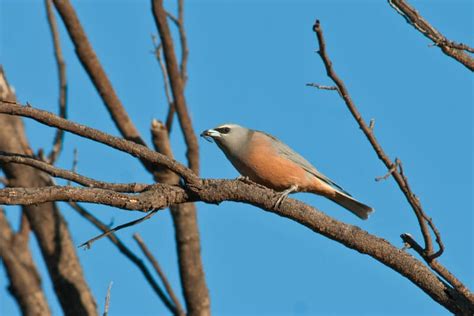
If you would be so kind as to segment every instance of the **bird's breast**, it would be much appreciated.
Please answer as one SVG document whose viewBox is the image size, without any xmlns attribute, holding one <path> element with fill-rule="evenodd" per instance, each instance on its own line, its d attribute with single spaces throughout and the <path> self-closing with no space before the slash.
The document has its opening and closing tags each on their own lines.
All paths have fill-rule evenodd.
<svg viewBox="0 0 474 316">
<path fill-rule="evenodd" d="M 244 176 L 248 177 L 253 181 L 278 191 L 286 190 L 293 185 L 298 185 L 300 191 L 310 191 L 313 186 L 316 179 L 313 175 L 309 173 L 296 163 L 279 154 L 277 150 L 263 137 L 254 137 L 245 150 L 241 152 L 238 156 L 229 158 L 238 171 Z"/>
</svg>

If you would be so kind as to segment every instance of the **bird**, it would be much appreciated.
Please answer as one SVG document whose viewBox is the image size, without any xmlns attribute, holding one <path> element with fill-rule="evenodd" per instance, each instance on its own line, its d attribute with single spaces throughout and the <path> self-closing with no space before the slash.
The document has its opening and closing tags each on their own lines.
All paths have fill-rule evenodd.
<svg viewBox="0 0 474 316">
<path fill-rule="evenodd" d="M 348 210 L 360 218 L 365 220 L 373 212 L 373 208 L 358 201 L 340 186 L 320 172 L 310 163 L 284 143 L 266 132 L 250 129 L 236 124 L 228 123 L 204 131 L 199 135 L 209 141 L 214 141 L 232 164 L 242 176 L 256 183 L 280 192 L 281 195 L 275 206 L 279 205 L 289 194 L 297 192 L 307 192 L 319 195 L 327 198 Z"/>
</svg>

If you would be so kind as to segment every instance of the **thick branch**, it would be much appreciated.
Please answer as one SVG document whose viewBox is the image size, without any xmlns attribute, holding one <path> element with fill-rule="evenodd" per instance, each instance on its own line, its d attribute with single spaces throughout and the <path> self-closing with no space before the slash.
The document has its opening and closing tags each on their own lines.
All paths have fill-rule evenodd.
<svg viewBox="0 0 474 316">
<path fill-rule="evenodd" d="M 145 144 L 118 97 L 115 91 L 91 45 L 76 13 L 69 0 L 53 0 L 54 4 L 60 15 L 67 29 L 75 48 L 78 57 L 105 104 L 114 122 L 121 133 L 128 140 L 144 145 Z"/>
<path fill-rule="evenodd" d="M 183 292 L 189 315 L 201 315 L 210 314 L 210 301 L 207 287 L 204 276 L 204 270 L 200 256 L 200 252 L 201 248 L 197 223 L 196 206 L 192 203 L 184 203 L 186 204 L 172 205 L 170 208 L 175 230 L 175 236 L 178 255 L 178 262 Z M 169 136 L 167 130 L 163 124 L 157 120 L 153 120 L 151 128 L 153 143 L 157 151 L 173 159 L 173 153 L 169 141 Z M 179 176 L 169 170 L 163 170 L 157 179 L 159 182 L 174 185 L 179 184 Z"/>
<path fill-rule="evenodd" d="M 26 234 L 13 232 L 7 220 L 3 209 L 0 207 L 0 258 L 5 268 L 10 283 L 8 287 L 9 291 L 15 298 L 23 315 L 50 315 L 51 313 L 44 293 L 41 286 L 41 279 L 29 248 L 29 230 Z M 22 214 L 22 220 L 26 216 Z"/>
<path fill-rule="evenodd" d="M 409 254 L 395 247 L 385 240 L 370 234 L 357 227 L 340 222 L 301 202 L 291 199 L 285 200 L 278 209 L 273 208 L 280 195 L 277 192 L 254 184 L 250 184 L 242 181 L 216 180 L 204 180 L 202 188 L 196 192 L 187 191 L 182 188 L 163 185 L 157 186 L 156 191 L 149 191 L 127 198 L 127 195 L 99 189 L 60 187 L 34 188 L 9 188 L 0 190 L 0 204 L 21 204 L 40 203 L 47 200 L 61 200 L 84 201 L 109 205 L 131 210 L 141 210 L 163 208 L 169 205 L 195 201 L 199 200 L 208 203 L 218 203 L 226 201 L 246 202 L 262 209 L 293 220 L 307 227 L 315 232 L 323 235 L 361 253 L 369 255 L 383 264 L 391 268 L 407 278 L 435 300 L 453 313 L 470 315 L 474 312 L 474 305 L 470 303 L 443 282 L 424 264 Z M 104 200 L 95 198 L 99 195 L 104 196 Z"/>
<path fill-rule="evenodd" d="M 56 294 L 65 315 L 97 315 L 96 303 L 86 282 L 65 220 L 54 203 L 43 203 L 23 207 L 23 211 L 26 215 L 37 240 Z M 32 152 L 27 141 L 22 120 L 18 117 L 0 114 L 0 151 L 17 153 L 31 156 Z M 44 173 L 27 166 L 10 163 L 6 163 L 1 166 L 11 186 L 28 187 L 40 187 L 50 184 L 51 180 Z M 0 68 L 0 99 L 15 101 L 14 97 L 3 73 Z"/>
<path fill-rule="evenodd" d="M 411 6 L 405 0 L 388 0 L 389 4 L 401 15 L 405 18 L 407 22 L 429 39 L 446 54 L 459 62 L 472 71 L 474 71 L 474 59 L 464 51 L 466 51 L 473 53 L 473 49 L 466 45 L 453 42 L 448 39 L 438 31 L 427 21 Z"/>
</svg>

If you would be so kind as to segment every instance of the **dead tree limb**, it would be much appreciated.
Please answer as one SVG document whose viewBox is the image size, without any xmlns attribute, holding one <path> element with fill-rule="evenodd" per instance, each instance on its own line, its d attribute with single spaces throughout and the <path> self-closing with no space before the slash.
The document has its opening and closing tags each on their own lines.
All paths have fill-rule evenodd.
<svg viewBox="0 0 474 316">
<path fill-rule="evenodd" d="M 403 193 L 414 212 L 417 218 L 424 240 L 425 245 L 419 253 L 429 266 L 441 276 L 474 306 L 474 296 L 465 285 L 440 264 L 434 259 L 441 255 L 444 249 L 439 232 L 431 219 L 425 213 L 419 200 L 411 189 L 407 178 L 404 174 L 401 161 L 399 159 L 396 163 L 392 162 L 379 143 L 376 138 L 372 128 L 366 124 L 351 97 L 344 83 L 338 76 L 334 70 L 333 65 L 327 53 L 325 40 L 320 22 L 316 21 L 313 27 L 319 46 L 319 53 L 326 69 L 327 74 L 335 84 L 340 95 L 349 110 L 373 148 L 378 157 L 385 165 Z M 435 235 L 440 249 L 436 253 L 433 248 L 433 244 L 430 229 L 432 230 Z M 394 168 L 398 163 L 398 168 Z"/>
<path fill-rule="evenodd" d="M 43 203 L 23 207 L 23 211 L 28 219 L 37 240 L 56 294 L 64 313 L 70 315 L 97 315 L 97 305 L 86 282 L 66 223 L 55 203 Z M 0 115 L 0 151 L 31 155 L 32 151 L 29 147 L 22 122 L 18 116 Z M 9 185 L 21 187 L 39 187 L 50 185 L 51 181 L 45 174 L 38 170 L 28 166 L 11 163 L 2 163 L 1 167 L 9 181 Z M 0 72 L 0 99 L 15 100 L 10 96 L 12 93 L 3 73 Z"/>
<path fill-rule="evenodd" d="M 185 315 L 184 311 L 172 287 L 157 260 L 150 251 L 141 237 L 137 232 L 132 236 L 137 243 L 144 254 L 150 262 L 161 280 L 169 296 L 173 302 L 176 309 L 176 313 L 179 315 Z"/>
<path fill-rule="evenodd" d="M 58 71 L 59 93 L 59 116 L 67 119 L 67 86 L 66 67 L 62 53 L 58 28 L 52 5 L 52 0 L 45 0 L 45 4 L 47 13 L 47 18 L 51 33 L 53 42 L 54 52 L 56 62 Z M 47 161 L 52 164 L 56 161 L 62 149 L 64 138 L 64 131 L 60 129 L 57 129 L 53 141 L 53 147 L 48 156 Z"/>
<path fill-rule="evenodd" d="M 474 49 L 464 44 L 451 41 L 438 31 L 411 6 L 404 0 L 388 0 L 389 4 L 401 15 L 405 18 L 406 21 L 426 37 L 432 41 L 434 45 L 439 47 L 446 55 L 456 60 L 470 70 L 474 72 L 474 58 L 467 53 L 466 52 L 474 53 Z"/>
<path fill-rule="evenodd" d="M 188 314 L 193 315 L 205 315 L 210 314 L 210 300 L 205 278 L 200 252 L 201 250 L 195 205 L 187 204 L 172 209 L 172 216 L 175 229 L 181 280 Z M 166 10 L 164 9 L 162 0 L 152 0 L 152 11 L 156 26 L 158 30 L 163 50 L 167 72 L 173 96 L 173 106 L 177 114 L 187 148 L 186 155 L 189 167 L 195 174 L 199 176 L 199 150 L 197 138 L 193 128 L 191 119 L 189 115 L 184 92 L 186 77 L 187 47 L 183 21 L 183 1 L 178 1 L 178 16 L 182 53 L 181 72 L 180 70 L 174 48 L 172 36 L 169 28 Z"/>
<path fill-rule="evenodd" d="M 152 190 L 132 196 L 100 189 L 60 187 L 32 188 L 12 188 L 0 189 L 0 204 L 28 204 L 54 200 L 91 202 L 114 206 L 124 209 L 134 210 L 161 209 L 170 205 L 196 201 L 216 204 L 226 201 L 245 202 L 270 212 L 297 222 L 318 233 L 359 252 L 368 255 L 399 273 L 420 288 L 434 300 L 455 314 L 468 315 L 474 313 L 474 305 L 472 304 L 446 283 L 440 280 L 436 274 L 420 261 L 406 252 L 397 248 L 385 240 L 370 234 L 356 226 L 343 223 L 334 219 L 314 208 L 294 199 L 287 199 L 276 209 L 275 204 L 279 197 L 278 193 L 264 187 L 238 180 L 203 180 L 203 184 L 200 190 L 194 191 L 175 186 L 161 185 Z M 96 197 L 100 195 L 105 198 L 101 201 Z"/>
<path fill-rule="evenodd" d="M 175 229 L 175 236 L 179 258 L 178 264 L 179 264 L 181 280 L 183 287 L 183 291 L 188 309 L 188 313 L 192 315 L 201 315 L 206 313 L 210 314 L 210 303 L 208 291 L 205 282 L 203 268 L 200 257 L 200 242 L 197 227 L 197 220 L 196 207 L 192 202 L 178 205 L 171 205 L 170 209 Z M 173 158 L 173 154 L 169 140 L 169 135 L 166 127 L 159 121 L 153 119 L 151 130 L 153 144 L 156 150 L 169 158 Z M 179 176 L 168 169 L 159 172 L 158 182 L 173 185 L 178 185 L 179 181 Z"/>
<path fill-rule="evenodd" d="M 23 315 L 50 315 L 51 312 L 42 288 L 40 275 L 34 262 L 29 247 L 29 224 L 24 213 L 22 216 L 22 227 L 20 232 L 15 233 L 8 223 L 3 208 L 0 208 L 0 256 L 6 271 L 10 283 L 8 286 L 9 291 L 14 297 L 20 308 Z"/>
<path fill-rule="evenodd" d="M 166 296 L 164 292 L 156 281 L 152 275 L 150 271 L 141 259 L 122 242 L 117 236 L 118 235 L 112 233 L 107 236 L 111 243 L 115 245 L 119 251 L 139 269 L 148 283 L 149 283 L 153 290 L 157 295 L 163 302 L 170 312 L 177 314 L 176 310 L 172 303 Z M 83 217 L 90 222 L 97 228 L 101 231 L 105 232 L 109 230 L 109 227 L 102 222 L 83 207 L 75 202 L 67 202 L 71 207 Z"/>
</svg>

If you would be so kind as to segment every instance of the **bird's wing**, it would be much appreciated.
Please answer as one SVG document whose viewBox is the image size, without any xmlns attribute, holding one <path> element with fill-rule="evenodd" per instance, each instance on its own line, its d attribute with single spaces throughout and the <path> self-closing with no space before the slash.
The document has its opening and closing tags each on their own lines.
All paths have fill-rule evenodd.
<svg viewBox="0 0 474 316">
<path fill-rule="evenodd" d="M 264 132 L 260 132 L 269 137 L 274 141 L 274 145 L 278 152 L 286 158 L 302 167 L 303 169 L 334 188 L 351 197 L 351 195 L 340 186 L 338 185 L 330 179 L 320 172 L 304 158 L 300 155 L 294 151 L 288 146 L 273 136 Z"/>
</svg>

